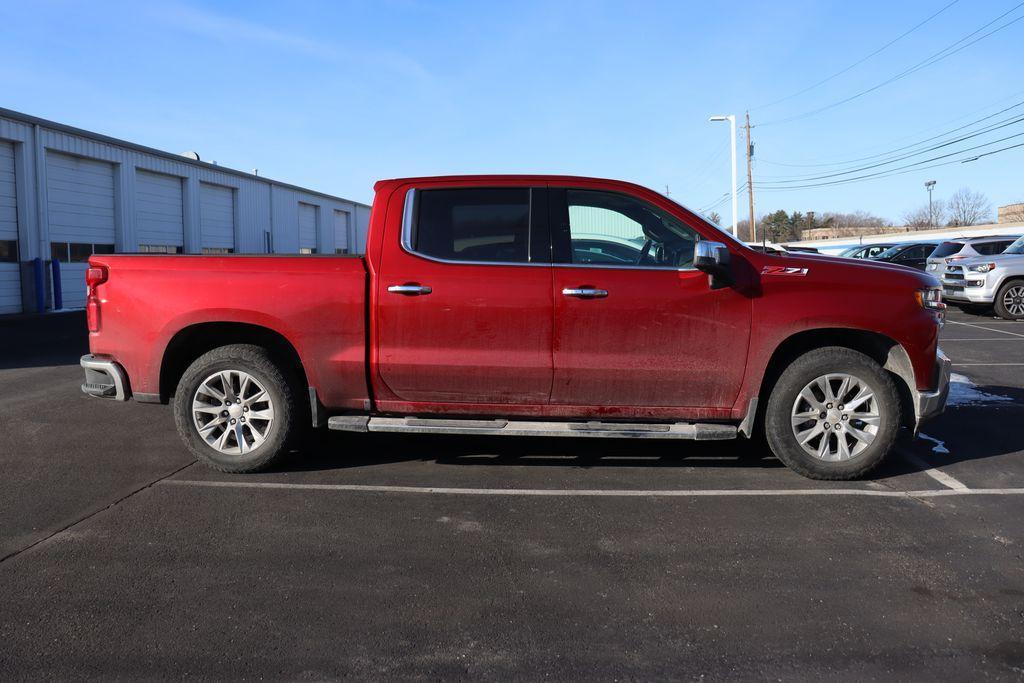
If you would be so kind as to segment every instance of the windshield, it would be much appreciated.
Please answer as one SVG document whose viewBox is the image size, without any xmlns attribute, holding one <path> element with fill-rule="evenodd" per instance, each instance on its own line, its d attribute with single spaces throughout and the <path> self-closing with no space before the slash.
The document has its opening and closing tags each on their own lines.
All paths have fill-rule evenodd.
<svg viewBox="0 0 1024 683">
<path fill-rule="evenodd" d="M 931 255 L 931 258 L 937 258 L 949 256 L 955 254 L 961 250 L 965 246 L 961 243 L 948 241 L 940 244 Z"/>
<path fill-rule="evenodd" d="M 904 245 L 898 245 L 889 248 L 873 257 L 871 258 L 881 260 L 891 258 L 901 252 L 905 247 Z"/>
<path fill-rule="evenodd" d="M 1024 254 L 1024 235 L 1016 240 L 1001 253 L 1005 254 Z"/>
</svg>

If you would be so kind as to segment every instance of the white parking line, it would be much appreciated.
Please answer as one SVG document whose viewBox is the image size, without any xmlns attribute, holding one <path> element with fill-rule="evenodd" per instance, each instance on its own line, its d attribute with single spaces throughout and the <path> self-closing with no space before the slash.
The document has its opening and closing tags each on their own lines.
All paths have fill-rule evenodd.
<svg viewBox="0 0 1024 683">
<path fill-rule="evenodd" d="M 982 326 L 980 325 L 948 320 L 946 321 L 951 324 L 967 326 L 987 331 L 1010 335 L 1017 337 L 1024 337 L 1024 334 L 1013 332 L 1009 332 L 991 327 Z"/>
<path fill-rule="evenodd" d="M 1004 338 L 940 338 L 940 344 L 951 342 L 966 342 L 989 341 L 1023 342 L 1024 339 L 1003 337 Z"/>
<path fill-rule="evenodd" d="M 899 449 L 897 452 L 906 460 L 935 480 L 950 489 L 963 492 L 969 490 L 967 486 L 952 476 L 938 469 L 915 454 L 907 450 Z"/>
<path fill-rule="evenodd" d="M 534 489 L 451 488 L 439 487 L 329 484 L 304 484 L 269 482 L 249 482 L 178 480 L 169 479 L 158 482 L 157 486 L 167 486 L 309 491 L 355 492 L 492 496 L 583 497 L 790 497 L 813 496 L 850 496 L 904 498 L 913 498 L 976 495 L 1024 495 L 1024 488 L 955 489 L 896 491 L 865 489 L 775 489 L 643 490 Z"/>
<path fill-rule="evenodd" d="M 979 366 L 1024 366 L 1024 363 L 962 363 L 954 362 L 953 365 L 958 367 Z"/>
</svg>

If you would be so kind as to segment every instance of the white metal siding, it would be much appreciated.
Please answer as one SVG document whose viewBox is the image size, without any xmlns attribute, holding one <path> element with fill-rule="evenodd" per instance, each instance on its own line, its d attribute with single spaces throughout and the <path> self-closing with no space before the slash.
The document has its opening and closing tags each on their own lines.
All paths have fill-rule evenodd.
<svg viewBox="0 0 1024 683">
<path fill-rule="evenodd" d="M 151 245 L 184 246 L 184 231 L 182 179 L 178 177 L 141 170 L 137 170 L 135 189 L 136 223 L 137 237 L 140 245 Z"/>
<path fill-rule="evenodd" d="M 352 251 L 349 245 L 349 234 L 350 216 L 349 212 L 338 210 L 334 210 L 335 253 L 348 253 Z"/>
<path fill-rule="evenodd" d="M 230 188 L 202 183 L 200 193 L 200 210 L 201 244 L 202 248 L 235 248 L 234 237 L 235 230 L 234 221 L 234 191 Z"/>
<path fill-rule="evenodd" d="M 313 205 L 302 202 L 298 203 L 298 223 L 299 231 L 300 249 L 308 249 L 315 252 L 317 245 L 317 207 Z"/>
<path fill-rule="evenodd" d="M 14 159 L 14 148 L 12 143 L 0 141 L 0 240 L 18 242 L 18 218 L 16 200 L 16 185 Z M 19 313 L 22 309 L 19 266 L 18 262 L 0 262 L 0 313 Z"/>
<path fill-rule="evenodd" d="M 49 151 L 46 158 L 47 192 L 47 210 L 50 242 L 59 242 L 115 245 L 115 201 L 114 166 L 110 163 L 61 154 Z M 80 308 L 85 306 L 84 275 L 88 263 L 60 263 L 62 282 L 63 304 L 65 308 Z"/>
</svg>

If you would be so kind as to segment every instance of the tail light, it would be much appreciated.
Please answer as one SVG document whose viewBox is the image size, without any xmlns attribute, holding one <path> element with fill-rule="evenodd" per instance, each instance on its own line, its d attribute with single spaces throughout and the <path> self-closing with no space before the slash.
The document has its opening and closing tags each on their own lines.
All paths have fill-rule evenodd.
<svg viewBox="0 0 1024 683">
<path fill-rule="evenodd" d="M 100 328 L 100 300 L 97 293 L 97 286 L 107 281 L 108 277 L 108 271 L 106 267 L 102 266 L 90 266 L 86 271 L 87 297 L 86 306 L 87 322 L 89 332 L 98 332 Z"/>
</svg>

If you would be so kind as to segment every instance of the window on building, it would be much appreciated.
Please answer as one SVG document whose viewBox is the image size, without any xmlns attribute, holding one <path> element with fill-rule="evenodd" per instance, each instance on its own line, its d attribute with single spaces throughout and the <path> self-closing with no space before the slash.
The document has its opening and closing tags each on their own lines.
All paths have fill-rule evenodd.
<svg viewBox="0 0 1024 683">
<path fill-rule="evenodd" d="M 80 263 L 87 262 L 89 258 L 92 254 L 114 254 L 116 245 L 103 243 L 85 243 L 51 242 L 51 259 L 56 261 L 68 263 Z"/>
<path fill-rule="evenodd" d="M 140 253 L 162 254 L 181 254 L 183 250 L 181 246 L 169 245 L 140 245 L 139 250 Z"/>
<path fill-rule="evenodd" d="M 317 252 L 316 248 L 306 247 L 301 247 L 298 252 L 305 255 L 316 254 Z"/>
<path fill-rule="evenodd" d="M 417 215 L 410 245 L 415 252 L 442 259 L 460 261 L 510 262 L 529 262 L 529 244 L 530 188 L 463 188 L 455 189 L 421 191 L 417 197 Z"/>
<path fill-rule="evenodd" d="M 18 262 L 18 245 L 17 240 L 0 240 L 0 262 Z"/>
<path fill-rule="evenodd" d="M 202 247 L 201 253 L 205 255 L 217 255 L 230 254 L 234 252 L 233 248 L 219 247 Z"/>
</svg>

